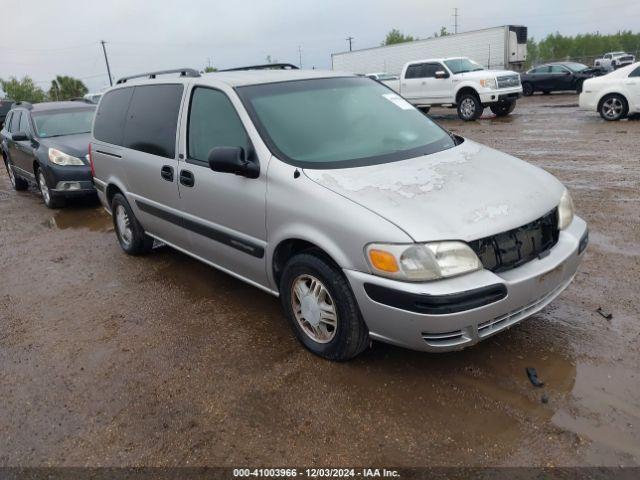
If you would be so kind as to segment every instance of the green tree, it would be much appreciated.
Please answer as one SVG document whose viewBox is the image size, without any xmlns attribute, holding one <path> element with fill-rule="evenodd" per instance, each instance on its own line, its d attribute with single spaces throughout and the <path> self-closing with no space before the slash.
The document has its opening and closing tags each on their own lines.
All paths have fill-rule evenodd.
<svg viewBox="0 0 640 480">
<path fill-rule="evenodd" d="M 88 89 L 81 80 L 66 76 L 58 76 L 51 82 L 51 86 L 48 93 L 49 99 L 54 101 L 69 100 L 73 98 L 78 98 L 88 93 Z"/>
<path fill-rule="evenodd" d="M 217 72 L 218 70 L 217 68 L 210 66 L 206 66 L 203 71 L 205 73 Z"/>
<path fill-rule="evenodd" d="M 386 46 L 384 45 L 389 45 L 407 42 L 411 42 L 415 40 L 414 36 L 402 34 L 399 30 L 395 28 L 388 32 L 384 41 L 381 45 Z"/>
<path fill-rule="evenodd" d="M 439 33 L 437 32 L 434 33 L 434 37 L 440 37 L 450 35 L 446 27 L 442 26 Z"/>
<path fill-rule="evenodd" d="M 26 76 L 19 80 L 14 77 L 10 77 L 9 80 L 0 79 L 0 85 L 8 98 L 18 101 L 27 101 L 33 103 L 43 102 L 46 98 L 44 91 L 34 83 L 30 77 Z"/>
</svg>

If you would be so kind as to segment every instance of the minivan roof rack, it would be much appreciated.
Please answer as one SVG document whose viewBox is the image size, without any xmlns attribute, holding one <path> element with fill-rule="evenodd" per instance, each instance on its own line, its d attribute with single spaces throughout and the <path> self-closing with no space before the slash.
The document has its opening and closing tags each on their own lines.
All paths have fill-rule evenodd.
<svg viewBox="0 0 640 480">
<path fill-rule="evenodd" d="M 30 110 L 34 107 L 33 106 L 30 102 L 24 101 L 19 101 L 13 103 L 11 108 L 18 107 L 18 106 L 23 107 L 29 110 Z"/>
<path fill-rule="evenodd" d="M 296 70 L 300 68 L 295 65 L 288 63 L 274 63 L 272 64 L 268 64 L 249 66 L 239 67 L 221 70 L 221 72 L 237 71 L 256 70 Z"/>
<path fill-rule="evenodd" d="M 161 75 L 175 73 L 179 73 L 181 77 L 199 77 L 200 73 L 196 70 L 191 68 L 177 68 L 179 69 L 174 69 L 158 71 L 148 72 L 140 74 L 123 77 L 117 80 L 116 84 L 121 84 L 133 79 L 146 77 L 150 79 L 154 79 L 157 75 Z"/>
</svg>

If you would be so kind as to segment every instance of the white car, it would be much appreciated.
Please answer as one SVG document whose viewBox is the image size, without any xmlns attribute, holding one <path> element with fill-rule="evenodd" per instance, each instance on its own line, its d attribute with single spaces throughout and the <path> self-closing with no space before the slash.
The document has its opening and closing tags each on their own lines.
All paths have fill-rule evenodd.
<svg viewBox="0 0 640 480">
<path fill-rule="evenodd" d="M 586 80 L 583 85 L 583 90 L 579 98 L 579 107 L 584 110 L 598 111 L 604 120 L 611 121 L 619 120 L 630 114 L 640 113 L 640 61 L 603 76 Z"/>
<path fill-rule="evenodd" d="M 390 87 L 412 104 L 426 111 L 433 106 L 455 106 L 461 119 L 466 121 L 475 120 L 480 117 L 485 107 L 489 107 L 496 116 L 505 116 L 511 113 L 515 107 L 516 101 L 522 94 L 521 76 L 514 71 L 496 70 L 487 70 L 481 65 L 474 61 L 464 57 L 412 61 L 406 64 L 403 69 L 399 80 L 383 81 Z"/>
</svg>

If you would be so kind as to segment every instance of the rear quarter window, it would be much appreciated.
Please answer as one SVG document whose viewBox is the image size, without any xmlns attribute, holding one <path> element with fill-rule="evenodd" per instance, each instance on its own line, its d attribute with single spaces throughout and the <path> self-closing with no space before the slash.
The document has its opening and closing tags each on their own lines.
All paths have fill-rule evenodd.
<svg viewBox="0 0 640 480">
<path fill-rule="evenodd" d="M 109 91 L 103 98 L 96 115 L 93 132 L 94 137 L 98 140 L 108 143 L 123 146 L 123 141 L 126 116 L 134 88 L 132 87 Z"/>
<path fill-rule="evenodd" d="M 640 66 L 639 66 L 629 74 L 629 77 L 640 77 Z"/>
<path fill-rule="evenodd" d="M 123 146 L 136 150 L 172 159 L 175 155 L 175 149 L 178 117 L 183 91 L 183 86 L 179 84 L 165 84 L 157 85 L 135 86 L 128 110 L 123 140 Z"/>
</svg>

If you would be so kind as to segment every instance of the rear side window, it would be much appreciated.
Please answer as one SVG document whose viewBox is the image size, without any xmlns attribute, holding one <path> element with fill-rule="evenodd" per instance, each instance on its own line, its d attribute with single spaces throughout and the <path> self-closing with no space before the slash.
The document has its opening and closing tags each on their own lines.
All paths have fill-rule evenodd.
<svg viewBox="0 0 640 480">
<path fill-rule="evenodd" d="M 415 64 L 409 66 L 405 74 L 405 78 L 409 79 L 414 78 L 422 78 L 425 76 L 424 73 L 424 69 L 425 65 L 423 64 Z"/>
<path fill-rule="evenodd" d="M 15 133 L 19 132 L 19 126 L 21 114 L 22 113 L 19 109 L 13 113 L 9 130 L 11 133 Z"/>
<path fill-rule="evenodd" d="M 133 87 L 114 90 L 106 93 L 96 114 L 94 126 L 94 137 L 98 140 L 108 143 L 123 146 L 123 140 L 126 114 L 133 92 Z"/>
<path fill-rule="evenodd" d="M 248 138 L 246 132 L 236 111 L 230 100 L 223 92 L 208 88 L 195 88 L 193 92 L 189 114 L 188 135 L 188 158 L 196 160 L 207 162 L 209 152 L 212 148 L 221 146 L 234 147 L 241 147 L 248 151 Z"/>
<path fill-rule="evenodd" d="M 640 77 L 640 66 L 638 67 L 630 73 L 629 77 Z"/>
<path fill-rule="evenodd" d="M 151 154 L 174 159 L 178 116 L 183 90 L 183 86 L 178 84 L 171 85 L 152 85 L 135 87 L 128 110 L 122 146 Z"/>
<path fill-rule="evenodd" d="M 21 116 L 20 122 L 19 125 L 19 129 L 18 131 L 26 133 L 30 133 L 30 130 L 28 118 L 28 114 L 27 112 L 23 112 Z"/>
</svg>

